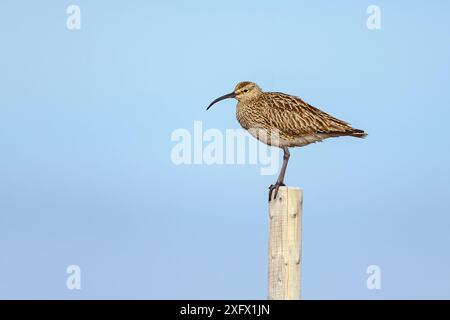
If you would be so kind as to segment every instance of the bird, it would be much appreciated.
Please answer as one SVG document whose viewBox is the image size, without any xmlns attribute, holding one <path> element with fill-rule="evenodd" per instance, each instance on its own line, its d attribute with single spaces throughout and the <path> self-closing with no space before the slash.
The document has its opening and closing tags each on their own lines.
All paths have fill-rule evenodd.
<svg viewBox="0 0 450 320">
<path fill-rule="evenodd" d="M 264 92 L 256 83 L 249 81 L 238 82 L 232 92 L 219 97 L 214 100 L 208 105 L 207 110 L 221 100 L 233 98 L 237 100 L 236 117 L 240 125 L 258 140 L 270 146 L 278 147 L 283 150 L 283 163 L 277 181 L 269 186 L 269 202 L 277 197 L 278 191 L 281 186 L 285 186 L 284 181 L 287 167 L 290 156 L 289 148 L 296 147 L 301 147 L 333 137 L 349 136 L 359 138 L 365 138 L 368 134 L 363 130 L 353 128 L 350 124 L 312 106 L 296 96 L 279 92 Z"/>
</svg>

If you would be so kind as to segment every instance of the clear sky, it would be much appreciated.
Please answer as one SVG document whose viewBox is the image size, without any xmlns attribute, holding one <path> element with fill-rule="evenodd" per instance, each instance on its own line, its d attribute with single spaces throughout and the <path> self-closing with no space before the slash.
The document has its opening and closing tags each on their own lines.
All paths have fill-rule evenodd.
<svg viewBox="0 0 450 320">
<path fill-rule="evenodd" d="M 312 299 L 450 298 L 450 139 L 448 129 L 450 114 L 450 5 L 448 1 L 225 1 L 14 1 L 0 2 L 0 298 L 30 298 L 249 299 L 265 299 L 267 272 L 267 188 L 277 177 L 261 175 L 258 165 L 176 165 L 171 161 L 172 133 L 181 127 L 193 132 L 194 120 L 202 121 L 204 129 L 215 128 L 223 131 L 240 127 L 235 118 L 235 101 L 224 101 L 206 113 L 205 108 L 214 97 L 230 92 L 239 80 L 256 81 L 264 90 L 289 92 L 369 133 L 368 139 L 339 138 L 292 151 L 286 182 L 304 189 L 303 248 L 303 298 Z M 81 30 L 68 30 L 66 8 L 73 3 L 81 8 Z M 381 30 L 368 30 L 366 8 L 373 3 L 381 8 Z M 368 265 L 378 265 L 381 271 L 381 290 L 369 290 L 366 286 Z M 81 290 L 69 290 L 66 286 L 68 265 L 81 267 Z"/>
</svg>

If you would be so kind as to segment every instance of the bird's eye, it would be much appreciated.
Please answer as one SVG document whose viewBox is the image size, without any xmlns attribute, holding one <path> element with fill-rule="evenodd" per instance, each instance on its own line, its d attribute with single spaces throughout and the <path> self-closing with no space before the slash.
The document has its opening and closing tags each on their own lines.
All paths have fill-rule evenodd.
<svg viewBox="0 0 450 320">
<path fill-rule="evenodd" d="M 247 92 L 248 92 L 248 89 L 246 89 L 242 91 Z"/>
</svg>

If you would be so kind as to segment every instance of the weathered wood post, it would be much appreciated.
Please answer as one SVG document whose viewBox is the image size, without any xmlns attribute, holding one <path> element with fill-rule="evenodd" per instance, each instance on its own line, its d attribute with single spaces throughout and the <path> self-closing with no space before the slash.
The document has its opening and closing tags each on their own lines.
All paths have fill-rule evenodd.
<svg viewBox="0 0 450 320">
<path fill-rule="evenodd" d="M 302 227 L 301 229 L 303 192 L 299 188 L 289 187 L 280 187 L 277 198 L 269 202 L 269 247 L 268 280 L 268 298 L 272 300 L 296 300 L 300 299 L 301 265 L 301 245 Z"/>
</svg>

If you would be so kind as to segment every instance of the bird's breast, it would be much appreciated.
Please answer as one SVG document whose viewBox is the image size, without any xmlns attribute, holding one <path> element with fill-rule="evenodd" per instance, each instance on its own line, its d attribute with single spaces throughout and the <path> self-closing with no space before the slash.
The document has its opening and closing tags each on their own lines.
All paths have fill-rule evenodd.
<svg viewBox="0 0 450 320">
<path fill-rule="evenodd" d="M 248 115 L 248 113 L 245 107 L 240 103 L 237 104 L 236 113 L 236 117 L 239 123 L 244 129 L 248 130 L 250 124 L 250 120 L 251 120 Z"/>
<path fill-rule="evenodd" d="M 264 122 L 263 114 L 260 109 L 261 108 L 258 104 L 254 103 L 244 103 L 238 102 L 236 110 L 236 117 L 241 126 L 245 129 L 248 130 L 252 128 L 259 128 L 264 127 L 265 120 Z"/>
<path fill-rule="evenodd" d="M 251 104 L 247 104 L 239 103 L 236 110 L 236 117 L 241 126 L 250 133 L 253 137 L 268 145 L 280 146 L 280 142 L 278 138 L 278 132 L 274 132 L 274 128 L 267 124 L 269 123 L 266 118 L 266 114 L 263 110 L 264 106 L 256 103 Z"/>
</svg>

